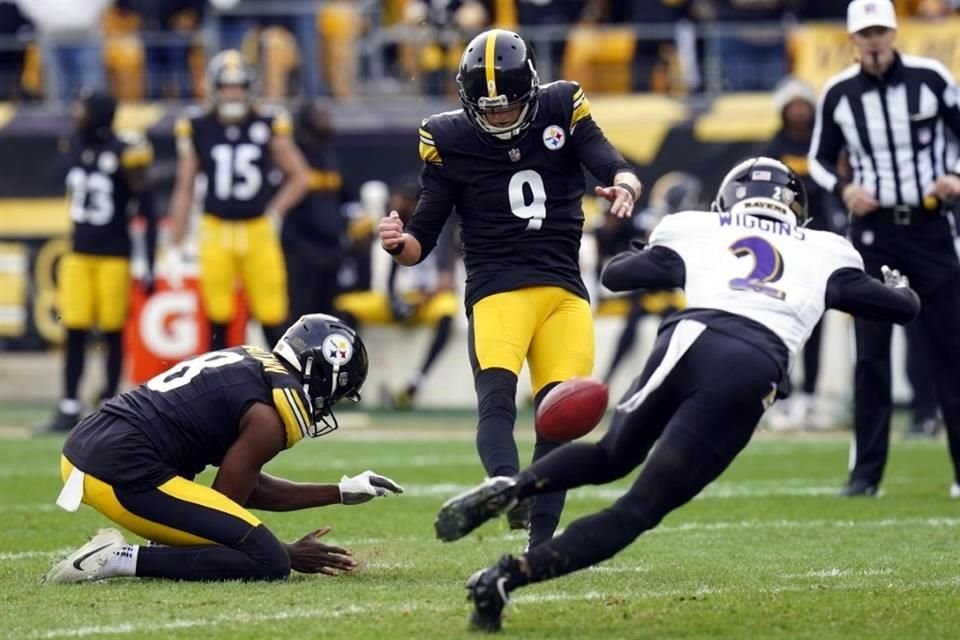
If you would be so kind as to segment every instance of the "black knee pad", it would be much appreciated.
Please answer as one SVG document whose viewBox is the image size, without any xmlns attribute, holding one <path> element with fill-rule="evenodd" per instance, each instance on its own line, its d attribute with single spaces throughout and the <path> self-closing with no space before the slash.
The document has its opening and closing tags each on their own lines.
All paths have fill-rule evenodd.
<svg viewBox="0 0 960 640">
<path fill-rule="evenodd" d="M 284 580 L 289 577 L 291 570 L 291 564 L 289 556 L 284 545 L 262 524 L 252 530 L 250 534 L 238 546 L 238 550 L 242 551 L 255 560 L 258 568 L 258 575 L 253 579 L 268 580 Z"/>
</svg>

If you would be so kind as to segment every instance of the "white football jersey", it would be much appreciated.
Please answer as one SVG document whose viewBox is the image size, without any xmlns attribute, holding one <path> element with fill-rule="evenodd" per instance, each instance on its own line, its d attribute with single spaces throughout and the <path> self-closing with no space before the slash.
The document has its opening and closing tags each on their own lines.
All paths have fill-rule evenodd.
<svg viewBox="0 0 960 640">
<path fill-rule="evenodd" d="M 825 311 L 825 295 L 829 277 L 842 267 L 863 270 L 863 258 L 846 239 L 834 233 L 801 228 L 785 223 L 744 213 L 685 211 L 665 217 L 654 230 L 649 245 L 667 247 L 680 255 L 686 267 L 685 295 L 688 308 L 715 309 L 747 317 L 763 325 L 780 337 L 794 357 L 806 341 Z"/>
</svg>

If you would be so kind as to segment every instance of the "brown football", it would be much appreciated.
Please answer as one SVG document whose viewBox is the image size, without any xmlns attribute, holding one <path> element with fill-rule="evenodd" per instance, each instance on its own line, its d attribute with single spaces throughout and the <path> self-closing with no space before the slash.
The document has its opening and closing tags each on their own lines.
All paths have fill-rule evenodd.
<svg viewBox="0 0 960 640">
<path fill-rule="evenodd" d="M 593 378 L 574 378 L 559 384 L 548 393 L 538 408 L 535 419 L 536 428 L 543 437 L 555 441 L 570 441 L 582 437 L 594 429 L 601 420 L 607 408 L 609 396 L 607 385 L 601 381 Z"/>
</svg>

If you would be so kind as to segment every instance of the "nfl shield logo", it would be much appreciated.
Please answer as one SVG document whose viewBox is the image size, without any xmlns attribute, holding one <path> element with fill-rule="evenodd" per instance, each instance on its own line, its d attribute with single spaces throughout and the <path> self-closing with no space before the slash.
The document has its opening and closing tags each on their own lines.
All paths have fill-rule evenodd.
<svg viewBox="0 0 960 640">
<path fill-rule="evenodd" d="M 518 162 L 521 158 L 521 154 L 519 149 L 515 148 L 511 148 L 508 152 L 509 159 L 513 162 Z"/>
</svg>

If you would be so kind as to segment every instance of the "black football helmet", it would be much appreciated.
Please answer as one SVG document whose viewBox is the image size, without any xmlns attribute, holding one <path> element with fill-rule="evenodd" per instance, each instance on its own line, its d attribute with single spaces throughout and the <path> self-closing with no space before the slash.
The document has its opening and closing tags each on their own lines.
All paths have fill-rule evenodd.
<svg viewBox="0 0 960 640">
<path fill-rule="evenodd" d="M 462 54 L 457 79 L 461 103 L 471 123 L 480 131 L 505 141 L 515 138 L 528 128 L 537 114 L 539 87 L 539 78 L 536 70 L 533 49 L 515 32 L 499 29 L 493 29 L 482 33 L 471 40 Z M 486 115 L 512 109 L 520 107 L 520 112 L 516 120 L 507 125 L 494 125 L 487 120 Z"/>
<path fill-rule="evenodd" d="M 332 410 L 334 405 L 344 397 L 356 402 L 360 400 L 360 390 L 368 373 L 368 359 L 365 347 L 358 334 L 339 318 L 324 314 L 311 314 L 303 316 L 284 333 L 273 349 L 273 353 L 301 376 L 304 387 L 304 391 L 311 403 L 314 423 L 308 435 L 318 437 L 330 433 L 339 427 Z"/>
<path fill-rule="evenodd" d="M 255 72 L 244 60 L 242 55 L 238 50 L 228 49 L 217 54 L 209 61 L 207 69 L 207 94 L 213 102 L 220 116 L 227 119 L 240 119 L 246 117 L 253 103 L 254 94 Z M 240 86 L 247 90 L 243 100 L 224 100 L 220 94 L 220 89 L 227 86 Z"/>
<path fill-rule="evenodd" d="M 803 226 L 808 219 L 807 202 L 807 195 L 801 179 L 788 167 L 780 161 L 766 157 L 756 157 L 745 160 L 734 167 L 723 179 L 711 208 L 715 211 L 728 212 L 738 205 L 762 210 L 762 215 L 788 223 Z"/>
</svg>

